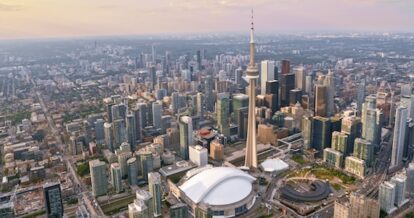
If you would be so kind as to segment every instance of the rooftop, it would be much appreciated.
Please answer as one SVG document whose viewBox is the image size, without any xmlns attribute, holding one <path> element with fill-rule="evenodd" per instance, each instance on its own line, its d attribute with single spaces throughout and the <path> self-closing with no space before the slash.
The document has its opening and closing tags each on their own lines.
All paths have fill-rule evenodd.
<svg viewBox="0 0 414 218">
<path fill-rule="evenodd" d="M 207 168 L 204 170 L 193 176 L 181 185 L 180 188 L 193 202 L 198 203 L 203 202 L 212 205 L 226 205 L 235 203 L 244 199 L 252 192 L 252 182 L 255 181 L 255 178 L 237 168 L 223 167 L 217 167 L 215 168 Z"/>
</svg>

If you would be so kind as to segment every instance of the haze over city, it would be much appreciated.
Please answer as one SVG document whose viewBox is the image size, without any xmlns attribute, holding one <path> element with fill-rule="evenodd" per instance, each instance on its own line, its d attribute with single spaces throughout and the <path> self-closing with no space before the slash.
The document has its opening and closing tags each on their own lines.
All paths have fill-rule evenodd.
<svg viewBox="0 0 414 218">
<path fill-rule="evenodd" d="M 0 218 L 30 217 L 43 218 L 273 218 L 414 218 L 414 0 L 0 0 Z"/>
<path fill-rule="evenodd" d="M 156 0 L 152 1 L 140 0 L 125 0 L 121 1 L 109 0 L 17 0 L 0 0 L 0 39 L 52 37 L 112 36 L 121 35 L 164 34 L 175 33 L 242 33 L 249 18 L 250 9 L 254 7 L 258 33 L 281 34 L 304 32 L 316 32 L 320 31 L 331 32 L 355 31 L 360 32 L 409 32 L 414 31 L 412 23 L 414 19 L 414 1 L 408 0 L 248 0 Z"/>
</svg>

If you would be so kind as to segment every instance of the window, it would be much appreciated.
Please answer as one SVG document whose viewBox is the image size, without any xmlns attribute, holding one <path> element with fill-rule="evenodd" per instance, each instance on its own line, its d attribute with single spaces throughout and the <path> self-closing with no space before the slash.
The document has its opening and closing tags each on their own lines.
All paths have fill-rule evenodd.
<svg viewBox="0 0 414 218">
<path fill-rule="evenodd" d="M 235 208 L 235 215 L 239 215 L 244 213 L 247 212 L 247 206 L 246 205 L 242 205 L 242 206 Z"/>
<path fill-rule="evenodd" d="M 213 216 L 224 216 L 224 211 L 213 211 Z"/>
</svg>

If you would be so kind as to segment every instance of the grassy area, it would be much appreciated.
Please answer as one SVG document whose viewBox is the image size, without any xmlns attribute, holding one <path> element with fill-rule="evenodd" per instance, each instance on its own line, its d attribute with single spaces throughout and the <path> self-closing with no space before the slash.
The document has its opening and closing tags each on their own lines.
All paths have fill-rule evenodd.
<svg viewBox="0 0 414 218">
<path fill-rule="evenodd" d="M 106 215 L 110 215 L 118 213 L 128 207 L 128 204 L 132 203 L 134 201 L 135 197 L 135 195 L 133 195 L 131 196 L 121 200 L 110 202 L 112 203 L 101 205 L 101 207 L 103 211 Z"/>
<path fill-rule="evenodd" d="M 292 160 L 299 164 L 303 165 L 307 163 L 307 162 L 303 157 L 303 155 L 300 155 L 296 154 L 292 156 Z"/>
<path fill-rule="evenodd" d="M 19 123 L 24 119 L 29 119 L 31 115 L 31 113 L 32 112 L 24 110 L 26 111 L 20 111 L 12 114 L 7 118 L 11 120 L 13 125 L 15 125 Z"/>
<path fill-rule="evenodd" d="M 345 185 L 354 184 L 356 181 L 355 177 L 349 176 L 338 170 L 334 169 L 327 168 L 323 167 L 315 167 L 311 169 L 312 174 L 314 174 L 317 178 L 322 179 L 331 180 L 335 178 L 336 177 L 340 179 Z"/>
<path fill-rule="evenodd" d="M 333 188 L 337 191 L 338 191 L 343 187 L 339 184 L 331 184 Z"/>
<path fill-rule="evenodd" d="M 69 199 L 65 202 L 69 205 L 73 205 L 78 203 L 78 199 L 76 198 L 72 198 L 70 199 Z"/>
<path fill-rule="evenodd" d="M 405 218 L 414 218 L 414 212 L 411 212 L 407 214 L 406 213 Z"/>
<path fill-rule="evenodd" d="M 78 164 L 77 167 L 76 171 L 78 175 L 82 177 L 89 174 L 90 173 L 89 170 L 89 165 L 86 161 L 85 163 Z"/>
</svg>

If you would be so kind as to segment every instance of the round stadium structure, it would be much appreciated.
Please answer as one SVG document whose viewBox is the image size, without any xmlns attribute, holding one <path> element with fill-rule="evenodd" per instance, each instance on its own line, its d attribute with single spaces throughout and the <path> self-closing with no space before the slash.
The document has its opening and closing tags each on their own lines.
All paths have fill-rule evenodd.
<svg viewBox="0 0 414 218">
<path fill-rule="evenodd" d="M 284 186 L 286 187 L 281 188 L 281 197 L 291 201 L 296 202 L 302 203 L 303 202 L 315 202 L 320 201 L 328 197 L 331 192 L 330 188 L 328 183 L 320 181 L 315 181 L 311 184 L 311 188 L 312 189 L 307 192 L 300 192 L 298 191 L 294 188 L 288 185 Z"/>
<path fill-rule="evenodd" d="M 236 168 L 226 167 L 207 167 L 203 170 L 197 170 L 195 174 L 188 177 L 179 187 L 181 191 L 180 197 L 190 206 L 195 217 L 206 215 L 214 217 L 232 217 L 240 215 L 248 211 L 253 206 L 255 199 L 255 193 L 252 184 L 256 179 L 248 174 Z"/>
</svg>

